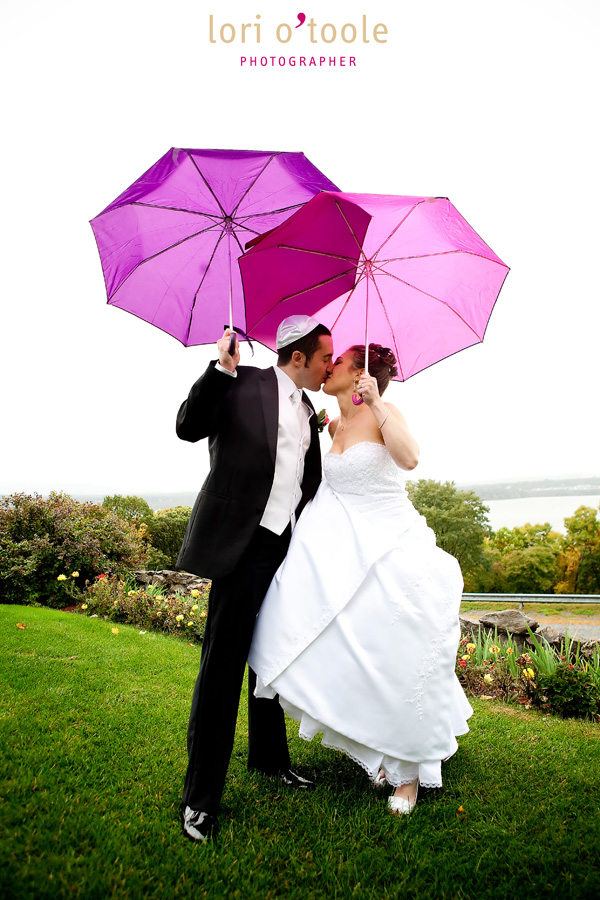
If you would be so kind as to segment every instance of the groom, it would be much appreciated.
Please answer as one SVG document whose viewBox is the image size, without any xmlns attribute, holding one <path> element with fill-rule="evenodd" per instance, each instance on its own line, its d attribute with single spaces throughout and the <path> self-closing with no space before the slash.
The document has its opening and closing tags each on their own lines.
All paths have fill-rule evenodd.
<svg viewBox="0 0 600 900">
<path fill-rule="evenodd" d="M 200 668 L 194 691 L 188 729 L 188 765 L 181 807 L 182 833 L 193 841 L 205 841 L 216 832 L 216 818 L 233 745 L 240 692 L 256 616 L 272 578 L 286 554 L 294 524 L 307 502 L 315 495 L 321 478 L 321 460 L 315 411 L 303 389 L 318 391 L 332 371 L 332 340 L 329 330 L 306 315 L 286 318 L 277 329 L 278 364 L 265 370 L 238 365 L 240 356 L 237 341 L 233 355 L 229 355 L 229 329 L 218 343 L 219 357 L 195 383 L 177 416 L 177 435 L 192 442 L 209 437 L 210 471 L 195 503 L 178 560 L 179 568 L 213 579 Z M 249 670 L 249 734 L 248 769 L 279 777 L 286 786 L 310 789 L 314 784 L 291 772 L 284 717 L 277 698 L 270 700 L 254 698 L 255 674 Z"/>
</svg>

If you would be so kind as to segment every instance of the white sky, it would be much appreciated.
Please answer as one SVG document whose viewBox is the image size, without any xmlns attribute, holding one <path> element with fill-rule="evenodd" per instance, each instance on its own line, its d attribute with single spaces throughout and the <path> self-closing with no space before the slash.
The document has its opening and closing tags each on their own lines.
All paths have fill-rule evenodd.
<svg viewBox="0 0 600 900">
<path fill-rule="evenodd" d="M 436 0 L 297 3 L 268 0 L 233 2 L 130 0 L 2 0 L 0 46 L 3 91 L 1 376 L 2 424 L 0 492 L 56 490 L 131 493 L 199 489 L 206 471 L 206 448 L 177 441 L 174 430 L 176 410 L 214 352 L 209 348 L 183 348 L 173 338 L 107 304 L 99 259 L 89 221 L 171 147 L 300 150 L 344 191 L 447 196 L 511 270 L 491 319 L 485 342 L 389 389 L 387 398 L 402 408 L 423 451 L 415 476 L 463 482 L 566 474 L 600 474 L 597 384 L 600 309 L 598 283 L 598 4 L 593 0 Z M 317 55 L 357 55 L 357 68 L 240 68 L 239 56 L 310 53 L 306 24 L 287 46 L 270 37 L 279 22 L 294 24 L 300 11 L 322 23 L 384 22 L 388 29 L 388 44 L 317 45 Z M 208 43 L 208 15 L 213 12 L 217 24 L 262 21 L 261 47 Z M 253 361 L 246 349 L 242 362 L 271 365 L 275 355 L 260 349 Z M 335 409 L 332 399 L 314 395 L 315 406 Z"/>
</svg>

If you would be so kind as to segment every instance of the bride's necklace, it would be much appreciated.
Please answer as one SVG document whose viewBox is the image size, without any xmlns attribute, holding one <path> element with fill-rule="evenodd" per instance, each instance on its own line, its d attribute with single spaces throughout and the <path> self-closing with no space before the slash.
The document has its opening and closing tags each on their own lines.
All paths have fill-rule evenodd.
<svg viewBox="0 0 600 900">
<path fill-rule="evenodd" d="M 344 424 L 341 423 L 341 415 L 340 418 L 340 422 L 339 429 L 342 433 L 343 432 L 345 428 L 355 417 L 362 410 L 358 409 L 354 412 L 354 414 L 350 416 L 349 416 Z"/>
</svg>

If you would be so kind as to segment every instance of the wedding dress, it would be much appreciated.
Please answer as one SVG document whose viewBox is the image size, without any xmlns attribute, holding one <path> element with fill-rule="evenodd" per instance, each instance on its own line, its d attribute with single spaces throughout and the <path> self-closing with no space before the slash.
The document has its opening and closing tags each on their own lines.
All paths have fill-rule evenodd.
<svg viewBox="0 0 600 900">
<path fill-rule="evenodd" d="M 373 776 L 382 768 L 393 786 L 418 779 L 424 787 L 441 787 L 441 762 L 457 750 L 456 736 L 468 732 L 467 719 L 473 712 L 455 675 L 456 651 L 460 637 L 458 614 L 463 581 L 457 561 L 436 546 L 435 536 L 409 500 L 403 478 L 384 445 L 364 441 L 339 454 L 328 453 L 324 460 L 324 481 L 297 523 L 286 559 L 275 576 L 258 616 L 248 662 L 257 675 L 257 696 L 272 697 L 278 693 L 283 710 L 300 722 L 300 735 L 308 741 L 321 732 L 323 745 L 343 751 Z"/>
</svg>

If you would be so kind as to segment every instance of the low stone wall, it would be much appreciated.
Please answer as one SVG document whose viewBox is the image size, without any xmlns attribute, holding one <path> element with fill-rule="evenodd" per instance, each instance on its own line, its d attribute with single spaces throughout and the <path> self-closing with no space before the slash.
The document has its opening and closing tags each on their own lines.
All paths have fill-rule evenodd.
<svg viewBox="0 0 600 900">
<path fill-rule="evenodd" d="M 515 609 L 509 609 L 483 614 L 476 623 L 460 615 L 461 632 L 464 636 L 471 635 L 475 637 L 482 632 L 493 635 L 497 632 L 499 644 L 506 643 L 508 634 L 512 637 L 521 653 L 525 649 L 532 644 L 528 628 L 538 637 L 545 639 L 554 648 L 558 650 L 565 640 L 565 634 L 548 625 L 542 626 L 534 619 Z M 600 647 L 600 642 L 593 640 L 588 641 L 572 639 L 572 648 L 575 653 L 578 647 L 581 654 L 591 656 Z"/>
<path fill-rule="evenodd" d="M 139 585 L 159 585 L 168 594 L 174 593 L 189 594 L 193 589 L 200 590 L 210 584 L 210 581 L 192 574 L 171 570 L 162 570 L 158 571 L 146 570 L 140 570 L 132 573 Z"/>
</svg>

